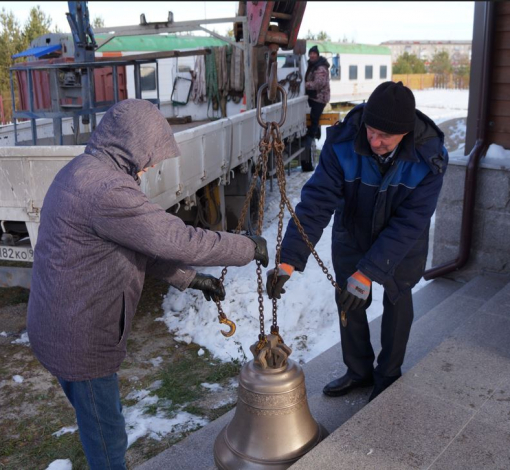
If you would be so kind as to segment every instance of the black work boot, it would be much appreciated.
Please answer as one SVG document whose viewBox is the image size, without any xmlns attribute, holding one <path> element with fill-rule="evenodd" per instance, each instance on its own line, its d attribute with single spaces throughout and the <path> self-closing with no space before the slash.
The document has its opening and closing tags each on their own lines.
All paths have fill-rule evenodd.
<svg viewBox="0 0 510 470">
<path fill-rule="evenodd" d="M 326 396 L 336 397 L 345 395 L 355 388 L 359 388 L 372 386 L 374 384 L 373 377 L 371 376 L 365 379 L 359 380 L 354 379 L 346 373 L 345 375 L 329 383 L 324 387 L 323 392 Z"/>
</svg>

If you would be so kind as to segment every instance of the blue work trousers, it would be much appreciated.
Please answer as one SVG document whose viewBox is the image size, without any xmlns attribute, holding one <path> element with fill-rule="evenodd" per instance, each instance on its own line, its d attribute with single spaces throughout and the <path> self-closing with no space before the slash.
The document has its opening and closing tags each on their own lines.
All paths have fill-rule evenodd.
<svg viewBox="0 0 510 470">
<path fill-rule="evenodd" d="M 91 380 L 72 382 L 58 378 L 59 383 L 75 410 L 80 438 L 87 460 L 91 470 L 126 470 L 125 455 L 127 448 L 127 435 L 120 397 L 117 374 L 116 373 L 109 376 Z"/>
</svg>

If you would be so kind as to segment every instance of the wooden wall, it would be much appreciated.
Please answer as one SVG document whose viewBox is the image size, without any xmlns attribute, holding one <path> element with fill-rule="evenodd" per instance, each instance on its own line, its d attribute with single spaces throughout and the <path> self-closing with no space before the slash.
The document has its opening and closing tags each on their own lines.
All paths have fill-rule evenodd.
<svg viewBox="0 0 510 470">
<path fill-rule="evenodd" d="M 507 149 L 510 149 L 510 2 L 500 1 L 495 3 L 495 34 L 493 44 L 493 62 L 491 84 L 489 95 L 488 126 L 488 137 L 489 143 L 494 143 L 502 146 Z"/>
</svg>

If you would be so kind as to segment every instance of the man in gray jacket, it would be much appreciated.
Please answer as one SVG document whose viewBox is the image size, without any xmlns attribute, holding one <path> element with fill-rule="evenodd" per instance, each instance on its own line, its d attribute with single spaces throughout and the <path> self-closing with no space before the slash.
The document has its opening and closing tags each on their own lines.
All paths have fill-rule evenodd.
<svg viewBox="0 0 510 470">
<path fill-rule="evenodd" d="M 37 358 L 58 380 L 75 410 L 82 444 L 91 469 L 125 469 L 126 433 L 116 373 L 126 355 L 126 345 L 146 274 L 150 272 L 182 291 L 189 287 L 202 290 L 206 298 L 224 299 L 224 289 L 216 278 L 197 273 L 191 266 L 242 266 L 257 258 L 267 267 L 268 259 L 265 239 L 258 237 L 251 237 L 190 227 L 149 200 L 139 189 L 140 175 L 150 167 L 178 154 L 178 148 L 170 127 L 155 105 L 143 100 L 125 100 L 110 108 L 91 137 L 84 154 L 73 159 L 56 176 L 45 197 L 34 260 L 27 326 L 31 347 Z"/>
</svg>

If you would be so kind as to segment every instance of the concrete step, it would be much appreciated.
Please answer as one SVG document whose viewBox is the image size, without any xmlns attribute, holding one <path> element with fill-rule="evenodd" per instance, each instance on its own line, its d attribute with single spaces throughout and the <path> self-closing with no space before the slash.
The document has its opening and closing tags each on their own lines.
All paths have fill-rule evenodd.
<svg viewBox="0 0 510 470">
<path fill-rule="evenodd" d="M 346 397 L 336 398 L 330 398 L 322 395 L 322 389 L 327 382 L 346 373 L 343 365 L 340 343 L 338 343 L 303 366 L 306 382 L 308 401 L 313 416 L 327 428 L 329 432 L 333 432 L 365 406 L 371 389 L 356 390 Z M 171 468 L 177 470 L 205 469 L 214 468 L 213 447 L 216 437 L 224 426 L 230 422 L 236 410 L 232 410 L 226 414 L 203 428 L 195 432 L 179 443 L 141 465 L 136 470 L 158 470 L 164 468 Z M 446 279 L 439 279 L 425 286 L 413 296 L 415 312 L 415 324 L 412 329 L 420 329 L 419 322 L 429 313 L 454 294 L 465 289 L 465 285 Z M 376 353 L 380 348 L 380 327 L 381 319 L 379 318 L 370 323 L 371 334 Z M 426 348 L 421 348 L 420 353 L 410 356 L 416 358 L 423 354 Z M 409 368 L 413 365 L 406 359 L 405 367 Z M 424 328 L 432 329 L 428 323 L 424 321 Z M 435 342 L 430 345 L 431 350 Z"/>
<path fill-rule="evenodd" d="M 290 468 L 294 470 L 317 468 L 324 469 L 403 469 L 416 468 L 439 469 L 510 469 L 510 321 L 510 277 L 487 275 L 474 279 L 420 318 L 413 327 L 414 333 L 409 343 L 407 363 L 408 372 L 399 380 Z"/>
</svg>

